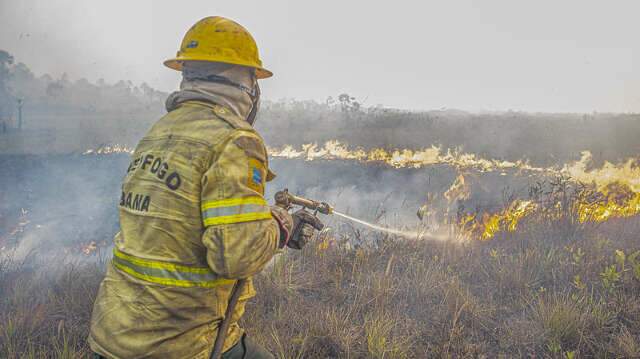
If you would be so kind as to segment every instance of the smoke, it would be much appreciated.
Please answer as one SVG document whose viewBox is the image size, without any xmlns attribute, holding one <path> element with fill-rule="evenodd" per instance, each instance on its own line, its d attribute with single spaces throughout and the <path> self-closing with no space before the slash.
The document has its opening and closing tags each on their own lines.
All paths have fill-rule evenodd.
<svg viewBox="0 0 640 359">
<path fill-rule="evenodd" d="M 605 166 L 606 172 L 588 172 L 608 159 L 615 164 L 624 158 L 637 156 L 637 140 L 634 136 L 640 131 L 640 123 L 635 115 L 557 115 L 517 113 L 473 114 L 454 111 L 409 112 L 380 108 L 348 107 L 327 103 L 284 101 L 265 105 L 257 123 L 268 144 L 280 150 L 269 164 L 279 176 L 267 186 L 266 198 L 270 199 L 277 190 L 288 188 L 292 193 L 331 203 L 341 215 L 325 217 L 327 224 L 345 233 L 352 229 L 343 216 L 357 219 L 359 227 L 410 238 L 431 236 L 438 239 L 447 224 L 468 213 L 499 212 L 515 199 L 526 199 L 532 183 L 547 180 L 561 169 L 570 174 L 583 173 L 582 179 L 589 182 L 615 172 L 618 177 L 637 178 L 637 165 L 630 159 L 619 172 Z M 143 84 L 138 86 L 124 81 L 113 85 L 45 76 L 35 77 L 23 63 L 8 68 L 13 95 L 25 97 L 25 128 L 0 135 L 0 248 L 12 248 L 19 257 L 37 256 L 45 257 L 54 252 L 80 253 L 109 245 L 118 228 L 117 204 L 120 182 L 126 170 L 132 148 L 147 129 L 162 113 L 163 94 Z M 330 140 L 342 141 L 323 146 L 309 146 L 301 153 L 302 144 L 325 143 Z M 575 164 L 582 150 L 590 150 L 593 156 Z M 22 209 L 27 211 L 28 223 L 14 233 L 22 219 Z M 302 154 L 286 157 L 286 144 Z M 465 197 L 451 185 L 461 186 L 460 175 L 464 180 Z M 638 181 L 630 180 L 627 185 L 637 190 Z"/>
<path fill-rule="evenodd" d="M 12 251 L 17 258 L 25 258 L 29 256 L 38 258 L 49 257 L 56 253 L 71 256 L 80 255 L 83 249 L 92 242 L 104 245 L 111 242 L 113 236 L 118 228 L 117 211 L 118 189 L 129 159 L 125 156 L 117 156 L 105 161 L 87 156 L 12 156 L 2 155 L 0 159 L 0 165 L 5 171 L 0 172 L 0 185 L 2 197 L 0 204 L 0 248 L 4 247 L 5 252 Z"/>
</svg>

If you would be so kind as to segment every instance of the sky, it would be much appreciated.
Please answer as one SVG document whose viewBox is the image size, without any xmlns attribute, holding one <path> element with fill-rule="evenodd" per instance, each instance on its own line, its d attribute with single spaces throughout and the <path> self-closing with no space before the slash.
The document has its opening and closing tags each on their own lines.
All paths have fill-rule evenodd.
<svg viewBox="0 0 640 359">
<path fill-rule="evenodd" d="M 265 98 L 275 100 L 286 98 L 322 100 L 346 92 L 370 106 L 378 105 L 411 110 L 453 108 L 470 111 L 592 112 L 640 112 L 640 22 L 636 20 L 640 10 L 640 0 L 547 0 L 525 1 L 518 0 L 360 1 L 323 0 L 319 1 L 272 0 L 268 1 L 62 0 L 0 0 L 0 47 L 14 55 L 16 61 L 26 63 L 38 76 L 47 72 L 57 77 L 66 72 L 72 79 L 86 78 L 92 81 L 102 78 L 106 81 L 130 80 L 137 84 L 144 82 L 163 91 L 173 91 L 179 86 L 180 74 L 163 66 L 162 61 L 175 55 L 185 31 L 194 23 L 205 16 L 220 15 L 236 20 L 250 31 L 258 43 L 263 62 L 276 76 L 261 83 Z"/>
</svg>

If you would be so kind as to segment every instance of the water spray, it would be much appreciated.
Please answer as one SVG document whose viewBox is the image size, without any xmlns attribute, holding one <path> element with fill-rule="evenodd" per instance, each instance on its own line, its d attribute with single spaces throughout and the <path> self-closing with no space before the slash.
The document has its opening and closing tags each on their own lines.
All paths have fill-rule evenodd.
<svg viewBox="0 0 640 359">
<path fill-rule="evenodd" d="M 409 238 L 417 238 L 421 236 L 421 232 L 415 231 L 408 231 L 389 228 L 384 227 L 364 221 L 336 211 L 333 211 L 333 215 L 334 214 L 350 221 L 358 223 L 374 230 L 387 233 Z"/>
<path fill-rule="evenodd" d="M 293 195 L 289 193 L 286 188 L 282 191 L 278 191 L 275 195 L 275 201 L 277 205 L 285 209 L 290 209 L 295 205 L 314 211 L 314 215 L 321 213 L 327 215 L 333 214 L 349 221 L 363 225 L 374 230 L 408 238 L 425 238 L 439 240 L 449 239 L 449 237 L 432 234 L 425 231 L 408 231 L 389 228 L 374 224 L 348 215 L 337 211 L 328 203 Z"/>
</svg>

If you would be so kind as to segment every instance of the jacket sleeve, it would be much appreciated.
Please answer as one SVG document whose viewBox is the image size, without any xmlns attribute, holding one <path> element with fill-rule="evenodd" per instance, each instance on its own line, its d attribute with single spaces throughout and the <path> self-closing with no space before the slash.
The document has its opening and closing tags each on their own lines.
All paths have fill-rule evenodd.
<svg viewBox="0 0 640 359">
<path fill-rule="evenodd" d="M 247 131 L 236 131 L 221 144 L 211 165 L 202 177 L 201 209 L 203 223 L 205 228 L 202 239 L 203 243 L 207 248 L 207 262 L 213 271 L 223 277 L 231 279 L 244 278 L 254 275 L 262 269 L 277 251 L 280 233 L 278 225 L 271 215 L 270 208 L 264 198 L 264 188 L 268 169 L 266 150 L 261 138 L 257 134 Z"/>
</svg>

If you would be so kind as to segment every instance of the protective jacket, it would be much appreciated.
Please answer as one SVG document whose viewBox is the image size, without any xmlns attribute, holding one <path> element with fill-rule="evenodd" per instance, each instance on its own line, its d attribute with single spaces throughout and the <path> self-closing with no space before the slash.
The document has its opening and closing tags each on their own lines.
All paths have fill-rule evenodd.
<svg viewBox="0 0 640 359">
<path fill-rule="evenodd" d="M 169 113 L 158 121 L 136 147 L 124 179 L 119 204 L 121 230 L 115 237 L 113 255 L 95 301 L 89 343 L 95 352 L 110 358 L 209 358 L 216 335 L 236 279 L 250 277 L 260 271 L 278 250 L 280 232 L 264 198 L 264 183 L 273 177 L 268 168 L 267 153 L 262 139 L 244 119 L 227 108 L 196 97 L 172 104 Z M 225 341 L 225 351 L 234 345 L 243 334 L 237 322 L 244 312 L 245 302 L 256 293 L 250 280 L 232 316 L 233 323 Z"/>
</svg>

